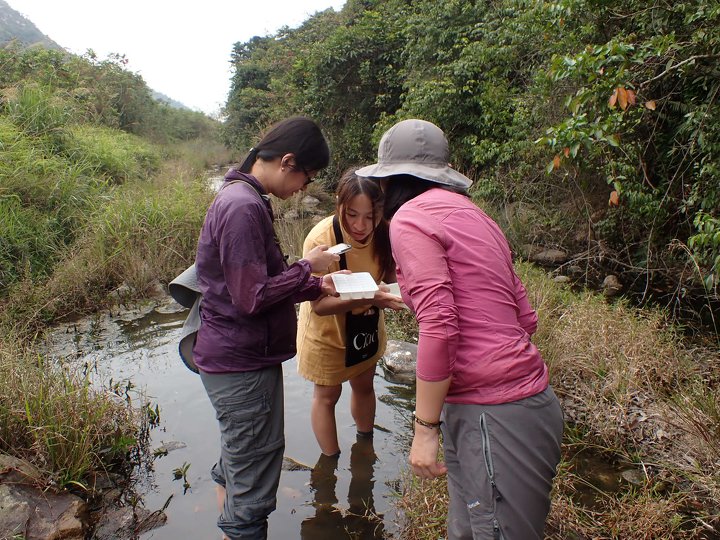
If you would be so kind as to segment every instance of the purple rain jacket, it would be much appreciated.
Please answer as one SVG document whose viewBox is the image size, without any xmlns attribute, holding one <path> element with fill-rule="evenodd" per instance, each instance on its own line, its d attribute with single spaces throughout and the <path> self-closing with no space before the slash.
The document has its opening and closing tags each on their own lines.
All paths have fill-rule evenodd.
<svg viewBox="0 0 720 540">
<path fill-rule="evenodd" d="M 295 356 L 297 320 L 294 303 L 314 299 L 321 295 L 321 278 L 312 276 L 309 261 L 301 260 L 288 266 L 280 248 L 273 226 L 274 217 L 269 199 L 263 187 L 255 177 L 231 169 L 225 176 L 225 184 L 209 208 L 199 237 L 196 264 L 199 286 L 203 296 L 200 307 L 202 321 L 193 351 L 195 362 L 200 370 L 211 373 L 250 371 L 278 364 Z M 244 180 L 229 185 L 232 180 Z"/>
</svg>

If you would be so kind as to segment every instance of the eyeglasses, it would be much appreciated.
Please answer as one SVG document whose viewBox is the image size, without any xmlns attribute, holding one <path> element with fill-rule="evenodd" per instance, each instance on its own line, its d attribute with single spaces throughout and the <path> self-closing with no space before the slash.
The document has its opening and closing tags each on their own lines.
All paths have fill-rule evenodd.
<svg viewBox="0 0 720 540">
<path fill-rule="evenodd" d="M 310 174 L 304 167 L 300 167 L 296 165 L 290 165 L 291 168 L 296 171 L 302 172 L 306 177 L 306 179 L 304 183 L 304 186 L 306 186 L 313 182 L 314 182 L 314 178 L 311 177 Z"/>
<path fill-rule="evenodd" d="M 304 173 L 306 177 L 306 181 L 304 182 L 304 186 L 306 186 L 314 182 L 314 178 L 310 177 L 310 173 L 303 168 L 302 167 L 302 172 Z"/>
</svg>

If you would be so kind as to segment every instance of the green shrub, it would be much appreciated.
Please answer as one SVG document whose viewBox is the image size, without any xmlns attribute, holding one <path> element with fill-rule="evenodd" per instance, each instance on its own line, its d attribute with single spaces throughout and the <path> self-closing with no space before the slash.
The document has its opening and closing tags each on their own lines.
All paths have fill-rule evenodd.
<svg viewBox="0 0 720 540">
<path fill-rule="evenodd" d="M 103 127 L 86 124 L 69 127 L 70 136 L 64 149 L 69 158 L 75 161 L 80 160 L 107 176 L 117 183 L 121 183 L 131 179 L 146 179 L 159 169 L 161 155 L 158 149 L 139 137 L 126 133 Z"/>
</svg>

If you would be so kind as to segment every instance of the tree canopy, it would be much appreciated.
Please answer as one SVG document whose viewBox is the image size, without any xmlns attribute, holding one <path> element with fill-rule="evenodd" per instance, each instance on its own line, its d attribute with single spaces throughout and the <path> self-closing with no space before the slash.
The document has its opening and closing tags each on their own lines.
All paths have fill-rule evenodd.
<svg viewBox="0 0 720 540">
<path fill-rule="evenodd" d="M 437 123 L 448 135 L 454 165 L 475 177 L 474 196 L 507 204 L 531 201 L 558 208 L 560 216 L 538 219 L 534 234 L 518 240 L 543 240 L 542 227 L 562 229 L 568 190 L 579 189 L 585 220 L 574 228 L 593 230 L 582 242 L 553 238 L 571 252 L 583 251 L 589 259 L 646 284 L 716 296 L 720 263 L 720 111 L 717 105 L 720 86 L 720 4 L 706 0 L 655 1 L 621 0 L 560 0 L 554 1 L 502 0 L 490 3 L 468 0 L 349 0 L 340 12 L 319 12 L 298 28 L 236 44 L 232 59 L 234 76 L 227 106 L 226 140 L 241 150 L 250 147 L 252 134 L 273 121 L 296 112 L 314 117 L 326 129 L 334 155 L 332 178 L 349 165 L 371 161 L 381 132 L 400 119 L 417 116 Z"/>
</svg>

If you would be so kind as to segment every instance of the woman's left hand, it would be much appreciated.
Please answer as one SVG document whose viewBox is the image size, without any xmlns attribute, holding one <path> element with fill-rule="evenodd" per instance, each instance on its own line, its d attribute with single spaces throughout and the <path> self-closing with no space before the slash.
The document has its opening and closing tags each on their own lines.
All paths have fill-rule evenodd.
<svg viewBox="0 0 720 540">
<path fill-rule="evenodd" d="M 431 479 L 446 474 L 447 468 L 443 462 L 438 461 L 439 441 L 439 430 L 434 428 L 429 428 L 416 424 L 410 454 L 410 463 L 414 474 L 422 478 L 426 478 Z"/>
<path fill-rule="evenodd" d="M 374 294 L 373 303 L 376 307 L 383 309 L 399 310 L 406 307 L 401 298 L 382 289 L 387 289 L 387 286 L 381 285 L 379 290 Z"/>
</svg>

